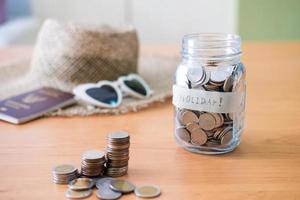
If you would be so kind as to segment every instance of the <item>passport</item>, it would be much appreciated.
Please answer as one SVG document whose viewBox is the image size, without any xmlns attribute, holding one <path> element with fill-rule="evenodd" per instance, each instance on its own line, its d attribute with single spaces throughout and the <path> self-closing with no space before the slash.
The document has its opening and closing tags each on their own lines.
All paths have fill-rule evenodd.
<svg viewBox="0 0 300 200">
<path fill-rule="evenodd" d="M 31 91 L 15 96 L 5 99 L 0 101 L 0 119 L 14 124 L 19 124 L 24 123 L 42 116 L 46 113 L 74 104 L 76 102 L 73 94 L 49 87 L 43 87 L 38 89 Z"/>
</svg>

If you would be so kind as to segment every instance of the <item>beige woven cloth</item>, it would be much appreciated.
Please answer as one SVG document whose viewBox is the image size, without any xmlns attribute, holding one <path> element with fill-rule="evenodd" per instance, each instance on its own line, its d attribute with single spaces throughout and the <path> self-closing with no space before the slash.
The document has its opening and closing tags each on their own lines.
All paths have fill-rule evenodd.
<svg viewBox="0 0 300 200">
<path fill-rule="evenodd" d="M 160 102 L 171 96 L 172 80 L 178 60 L 175 56 L 168 57 L 160 55 L 140 55 L 138 58 L 138 44 L 136 32 L 132 29 L 119 29 L 108 27 L 97 27 L 75 24 L 73 23 L 63 24 L 53 20 L 47 20 L 43 26 L 39 34 L 32 58 L 26 58 L 12 61 L 12 62 L 0 65 L 0 100 L 15 95 L 44 86 L 51 86 L 62 90 L 71 92 L 74 87 L 81 83 L 93 82 L 97 82 L 101 80 L 116 80 L 119 76 L 135 72 L 139 73 L 148 83 L 155 93 L 151 98 L 139 100 L 128 97 L 124 98 L 120 107 L 113 109 L 99 108 L 79 103 L 76 105 L 47 114 L 51 116 L 72 116 L 77 115 L 82 116 L 105 113 L 116 114 L 125 113 L 131 111 L 136 111 L 142 108 L 146 107 L 155 102 Z"/>
</svg>

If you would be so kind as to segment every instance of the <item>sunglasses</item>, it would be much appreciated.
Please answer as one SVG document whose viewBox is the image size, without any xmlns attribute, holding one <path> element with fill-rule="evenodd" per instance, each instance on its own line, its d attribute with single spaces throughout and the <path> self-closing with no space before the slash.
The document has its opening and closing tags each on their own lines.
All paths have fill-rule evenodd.
<svg viewBox="0 0 300 200">
<path fill-rule="evenodd" d="M 108 108 L 113 108 L 118 107 L 121 103 L 124 96 L 130 96 L 135 98 L 142 99 L 150 97 L 154 93 L 143 78 L 136 74 L 129 74 L 128 76 L 124 76 L 120 77 L 117 81 L 111 81 L 103 80 L 105 81 L 100 81 L 96 84 L 92 83 L 83 84 L 79 85 L 73 89 L 73 93 L 75 94 L 76 98 L 90 104 L 101 107 Z"/>
</svg>

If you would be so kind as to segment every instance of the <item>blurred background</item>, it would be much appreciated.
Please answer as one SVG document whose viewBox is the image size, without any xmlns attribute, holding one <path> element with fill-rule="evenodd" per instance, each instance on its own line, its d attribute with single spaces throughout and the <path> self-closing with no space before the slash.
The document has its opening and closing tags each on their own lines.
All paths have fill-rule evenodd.
<svg viewBox="0 0 300 200">
<path fill-rule="evenodd" d="M 133 25 L 138 31 L 141 43 L 148 43 L 155 44 L 159 43 L 168 44 L 178 43 L 184 34 L 198 32 L 208 32 L 237 33 L 241 35 L 243 40 L 300 40 L 300 0 L 183 0 L 87 0 L 0 0 L 0 47 L 15 45 L 33 45 L 39 29 L 44 19 L 49 18 L 53 18 L 65 21 L 76 21 L 100 24 L 107 24 L 115 26 L 126 24 Z"/>
</svg>

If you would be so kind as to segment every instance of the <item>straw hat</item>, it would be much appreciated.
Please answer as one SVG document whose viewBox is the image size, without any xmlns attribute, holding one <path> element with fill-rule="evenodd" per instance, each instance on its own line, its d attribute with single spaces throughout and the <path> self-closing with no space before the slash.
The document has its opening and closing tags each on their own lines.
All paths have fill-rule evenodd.
<svg viewBox="0 0 300 200">
<path fill-rule="evenodd" d="M 51 113 L 49 115 L 65 116 L 82 115 L 88 115 L 100 113 L 112 113 L 116 114 L 131 111 L 135 111 L 141 108 L 146 107 L 153 102 L 162 101 L 171 96 L 171 91 L 172 79 L 176 65 L 178 61 L 174 56 L 168 57 L 157 55 L 138 55 L 138 41 L 136 31 L 131 28 L 114 28 L 106 26 L 97 27 L 73 23 L 63 23 L 53 20 L 46 20 L 39 33 L 32 58 L 23 59 L 12 63 L 0 66 L 0 99 L 2 99 L 44 86 L 51 86 L 62 90 L 71 92 L 74 87 L 82 83 L 93 83 L 103 80 L 115 80 L 120 76 L 132 73 L 139 73 L 148 83 L 155 93 L 151 98 L 139 100 L 131 98 L 124 98 L 120 107 L 113 109 L 98 108 L 80 104 Z"/>
</svg>

